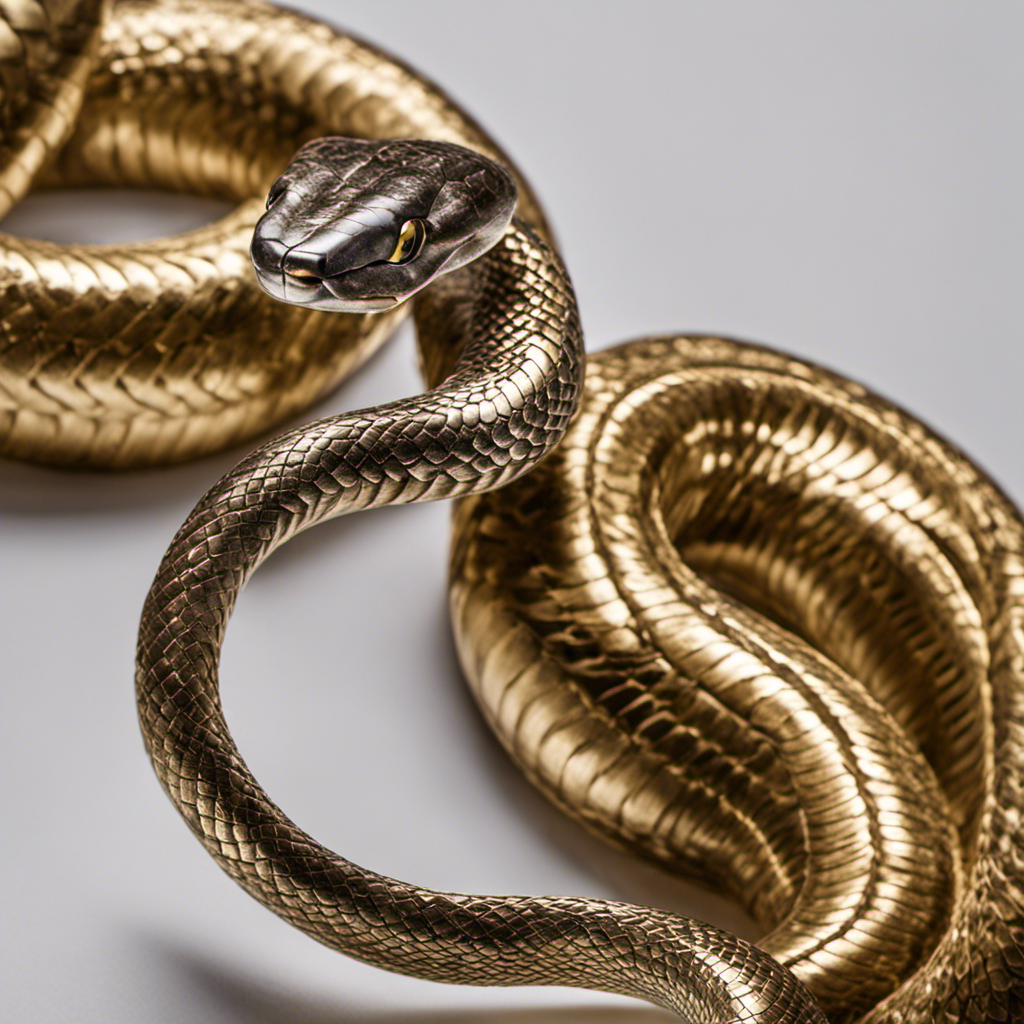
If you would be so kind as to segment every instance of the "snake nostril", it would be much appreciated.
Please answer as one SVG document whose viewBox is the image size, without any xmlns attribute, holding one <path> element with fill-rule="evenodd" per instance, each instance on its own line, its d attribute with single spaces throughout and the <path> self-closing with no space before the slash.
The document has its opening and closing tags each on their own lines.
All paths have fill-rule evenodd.
<svg viewBox="0 0 1024 1024">
<path fill-rule="evenodd" d="M 287 252 L 286 246 L 277 239 L 266 237 L 257 231 L 254 235 L 250 245 L 250 258 L 257 269 L 267 273 L 279 273 L 282 267 L 282 261 Z"/>
</svg>

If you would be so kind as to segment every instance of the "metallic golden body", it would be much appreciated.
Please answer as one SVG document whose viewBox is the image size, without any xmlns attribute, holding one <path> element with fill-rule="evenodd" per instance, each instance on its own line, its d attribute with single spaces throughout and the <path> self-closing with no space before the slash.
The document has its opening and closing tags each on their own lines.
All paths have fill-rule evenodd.
<svg viewBox="0 0 1024 1024">
<path fill-rule="evenodd" d="M 101 19 L 108 0 L 7 0 L 0 8 L 0 218 L 28 189 L 34 177 L 67 138 L 74 125 L 82 101 L 83 89 L 99 43 Z"/>
<path fill-rule="evenodd" d="M 1024 1014 L 1024 829 L 1020 804 L 1024 765 L 1024 531 L 1018 511 L 976 467 L 908 414 L 852 382 L 780 353 L 719 338 L 683 337 L 637 342 L 591 357 L 582 414 L 551 458 L 519 484 L 463 502 L 456 515 L 451 579 L 453 620 L 466 673 L 489 722 L 525 772 L 555 803 L 613 842 L 733 893 L 769 933 L 759 944 L 807 983 L 832 1021 L 1008 1021 Z"/>
<path fill-rule="evenodd" d="M 391 333 L 403 313 L 330 315 L 277 303 L 259 291 L 247 251 L 268 187 L 299 146 L 310 138 L 333 134 L 373 138 L 426 136 L 472 146 L 513 166 L 495 145 L 434 87 L 369 46 L 288 11 L 230 0 L 126 1 L 113 6 L 78 124 L 70 119 L 85 66 L 70 42 L 59 67 L 73 63 L 75 73 L 55 104 L 32 109 L 47 128 L 50 149 L 74 126 L 72 137 L 42 178 L 43 184 L 156 186 L 239 201 L 240 207 L 219 222 L 179 236 L 126 246 L 62 246 L 0 234 L 0 456 L 79 466 L 126 468 L 185 460 L 240 442 L 286 419 L 331 389 Z M 543 233 L 546 227 L 528 186 L 520 177 L 520 216 Z M 15 198 L 30 184 L 19 159 L 0 175 L 0 184 Z"/>
<path fill-rule="evenodd" d="M 614 842 L 730 890 L 770 932 L 764 946 L 804 980 L 836 1021 L 1020 1021 L 1024 1010 L 1024 529 L 1018 512 L 976 468 L 909 416 L 850 382 L 777 353 L 720 339 L 659 339 L 599 355 L 587 379 L 584 408 L 557 453 L 512 488 L 467 499 L 457 511 L 451 592 L 460 651 L 484 711 L 524 770 L 559 804 Z M 296 429 L 249 456 L 201 501 L 166 553 L 142 616 L 137 673 L 140 720 L 157 774 L 188 823 L 225 870 L 266 906 L 319 940 L 372 963 L 425 977 L 474 984 L 572 984 L 625 992 L 674 1008 L 689 1020 L 805 1024 L 822 1019 L 790 976 L 738 939 L 667 913 L 582 899 L 442 895 L 372 874 L 326 850 L 294 826 L 260 789 L 234 747 L 220 708 L 216 669 L 227 620 L 243 582 L 278 543 L 326 517 L 383 504 L 473 494 L 521 476 L 568 428 L 581 372 L 575 302 L 536 205 L 523 191 L 522 218 L 490 255 L 432 286 L 414 305 L 430 394 Z M 296 15 L 251 3 L 143 0 L 116 4 L 81 123 L 49 180 L 160 184 L 243 200 L 237 213 L 202 232 L 116 251 L 3 240 L 8 305 L 0 307 L 0 453 L 48 461 L 117 466 L 188 457 L 251 434 L 322 393 L 354 358 L 336 354 L 337 324 L 370 347 L 393 321 L 295 311 L 258 297 L 243 256 L 263 191 L 298 144 L 315 135 L 430 136 L 497 152 L 476 127 L 424 81 L 370 48 Z"/>
</svg>

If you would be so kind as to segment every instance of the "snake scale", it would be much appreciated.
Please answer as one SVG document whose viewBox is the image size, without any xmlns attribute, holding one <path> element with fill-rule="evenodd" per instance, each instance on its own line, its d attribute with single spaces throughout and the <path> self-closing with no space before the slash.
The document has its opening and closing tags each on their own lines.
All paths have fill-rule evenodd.
<svg viewBox="0 0 1024 1024">
<path fill-rule="evenodd" d="M 265 193 L 297 146 L 329 134 L 364 139 L 430 138 L 443 144 L 311 142 L 278 181 L 252 251 L 266 286 L 291 300 L 355 308 L 331 256 L 294 240 L 349 230 L 322 208 L 352 200 L 368 231 L 344 236 L 381 307 L 380 281 L 412 279 L 430 260 L 449 271 L 412 299 L 428 393 L 294 429 L 250 454 L 200 501 L 166 552 L 142 614 L 136 679 L 143 734 L 159 779 L 196 835 L 229 874 L 267 907 L 320 941 L 373 964 L 431 979 L 472 984 L 574 984 L 647 998 L 694 1022 L 1023 1021 L 1024 1005 L 1024 525 L 1014 505 L 968 459 L 898 407 L 842 377 L 779 352 L 719 337 L 648 338 L 590 358 L 586 376 L 573 291 L 528 184 L 484 133 L 433 86 L 375 49 L 297 14 L 248 1 L 155 0 L 6 2 L 0 57 L 5 203 L 14 202 L 31 181 L 164 185 L 239 199 L 236 213 L 191 235 L 118 249 L 0 239 L 6 286 L 0 308 L 0 452 L 41 461 L 114 466 L 184 459 L 247 437 L 312 401 L 379 342 L 402 313 L 328 313 L 278 304 L 256 291 L 245 253 Z M 231 740 L 218 698 L 217 664 L 228 617 L 243 583 L 275 546 L 319 520 L 359 509 L 457 496 L 450 598 L 460 657 L 483 712 L 517 763 L 554 802 L 613 843 L 733 894 L 766 931 L 759 948 L 679 915 L 593 899 L 439 894 L 374 874 L 327 850 L 293 824 L 258 786 Z M 467 203 L 494 233 L 484 244 L 445 234 Z M 375 180 L 413 167 L 413 187 L 372 196 Z"/>
</svg>

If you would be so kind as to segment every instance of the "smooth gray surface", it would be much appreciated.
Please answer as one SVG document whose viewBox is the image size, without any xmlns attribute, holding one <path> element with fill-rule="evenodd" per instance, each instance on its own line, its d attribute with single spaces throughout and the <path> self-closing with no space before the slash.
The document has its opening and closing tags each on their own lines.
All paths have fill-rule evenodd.
<svg viewBox="0 0 1024 1024">
<path fill-rule="evenodd" d="M 973 454 L 1020 501 L 1024 496 L 1024 288 L 1024 148 L 1019 123 L 1024 7 L 1016 4 L 784 5 L 477 3 L 362 4 L 294 2 L 380 43 L 437 79 L 499 137 L 535 182 L 555 223 L 577 290 L 591 349 L 658 330 L 709 329 L 765 341 L 831 365 L 896 398 Z M 278 921 L 228 883 L 179 821 L 153 780 L 138 737 L 131 688 L 134 635 L 143 598 L 164 547 L 201 492 L 244 453 L 240 450 L 175 470 L 107 477 L 0 464 L 0 658 L 3 686 L 3 1019 L 12 1022 L 430 1024 L 651 1024 L 671 1018 L 622 999 L 566 990 L 460 990 L 394 977 L 334 955 Z M 228 634 L 223 670 L 226 709 L 240 747 L 266 788 L 299 824 L 349 857 L 386 873 L 443 889 L 600 895 L 678 907 L 727 925 L 744 925 L 728 907 L 631 865 L 564 822 L 521 782 L 478 721 L 453 662 L 444 607 L 447 509 L 431 506 L 388 510 L 336 522 L 301 536 L 272 558 L 247 589 Z M 16 213 L 5 226 L 23 233 L 112 239 L 125 204 L 48 199 Z M 406 336 L 307 418 L 418 390 L 410 340 Z M 169 225 L 153 201 L 141 202 L 129 237 L 187 227 L 182 210 Z"/>
</svg>

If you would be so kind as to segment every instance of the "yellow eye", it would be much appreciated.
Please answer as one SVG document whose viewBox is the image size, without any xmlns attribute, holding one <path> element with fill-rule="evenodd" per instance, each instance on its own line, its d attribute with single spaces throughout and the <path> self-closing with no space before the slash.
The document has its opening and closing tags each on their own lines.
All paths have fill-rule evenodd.
<svg viewBox="0 0 1024 1024">
<path fill-rule="evenodd" d="M 388 262 L 396 264 L 403 264 L 409 262 L 419 253 L 425 238 L 425 227 L 423 221 L 418 219 L 413 219 L 405 222 L 403 226 L 393 253 L 388 257 Z"/>
</svg>

